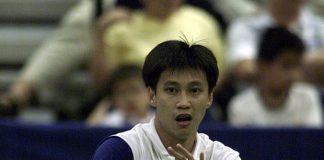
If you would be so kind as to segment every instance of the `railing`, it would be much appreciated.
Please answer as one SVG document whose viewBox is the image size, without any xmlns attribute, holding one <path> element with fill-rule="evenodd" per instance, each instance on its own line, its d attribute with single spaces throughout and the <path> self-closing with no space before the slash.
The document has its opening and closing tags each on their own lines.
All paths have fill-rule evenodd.
<svg viewBox="0 0 324 160">
<path fill-rule="evenodd" d="M 27 160 L 31 159 L 48 160 L 86 160 L 90 159 L 96 149 L 97 145 L 106 137 L 121 131 L 127 130 L 129 128 L 91 128 L 79 123 L 61 123 L 48 125 L 34 124 L 27 124 L 15 121 L 7 120 L 0 120 L 0 159 L 5 160 L 18 160 L 22 159 Z M 213 123 L 206 123 L 201 125 L 200 131 L 209 135 L 211 139 L 220 141 L 234 149 L 239 151 L 243 160 L 299 160 L 317 160 L 324 159 L 324 129 L 281 128 L 261 129 L 251 128 L 239 129 Z"/>
</svg>

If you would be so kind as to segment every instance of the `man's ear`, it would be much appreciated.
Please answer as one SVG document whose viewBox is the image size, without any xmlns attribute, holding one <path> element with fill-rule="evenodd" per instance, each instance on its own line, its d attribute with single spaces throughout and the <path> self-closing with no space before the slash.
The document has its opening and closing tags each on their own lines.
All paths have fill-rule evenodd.
<svg viewBox="0 0 324 160">
<path fill-rule="evenodd" d="M 206 109 L 208 109 L 211 105 L 213 101 L 213 91 L 209 94 L 208 95 L 208 101 L 206 105 Z"/>
<path fill-rule="evenodd" d="M 148 91 L 150 100 L 150 105 L 154 107 L 156 107 L 156 98 L 155 91 L 150 87 L 148 87 Z"/>
</svg>

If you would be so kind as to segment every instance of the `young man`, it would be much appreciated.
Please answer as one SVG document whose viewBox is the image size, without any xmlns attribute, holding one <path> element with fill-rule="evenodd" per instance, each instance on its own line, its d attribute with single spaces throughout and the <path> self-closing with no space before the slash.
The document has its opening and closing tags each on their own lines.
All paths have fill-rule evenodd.
<svg viewBox="0 0 324 160">
<path fill-rule="evenodd" d="M 205 114 L 206 110 L 212 102 L 212 92 L 216 84 L 218 77 L 218 69 L 216 59 L 211 51 L 205 47 L 200 45 L 190 45 L 180 41 L 166 41 L 158 45 L 149 53 L 144 62 L 143 73 L 144 82 L 148 88 L 150 96 L 150 104 L 156 108 L 156 116 L 152 119 L 150 123 L 136 125 L 132 130 L 117 134 L 106 139 L 97 150 L 94 156 L 94 159 L 118 160 L 122 159 L 147 160 L 166 160 L 170 159 L 183 160 L 211 160 L 215 159 L 224 160 L 240 160 L 239 153 L 217 141 L 211 141 L 207 135 L 201 133 L 197 133 L 198 127 Z"/>
<path fill-rule="evenodd" d="M 256 85 L 244 91 L 232 100 L 230 107 L 230 112 L 229 117 L 231 124 L 239 126 L 259 126 L 263 127 L 286 126 L 302 126 L 306 127 L 321 126 L 323 122 L 321 107 L 318 91 L 313 87 L 303 83 L 297 82 L 301 64 L 305 48 L 301 39 L 284 28 L 276 27 L 267 29 L 261 38 L 261 41 L 256 62 L 257 72 L 257 79 Z"/>
</svg>

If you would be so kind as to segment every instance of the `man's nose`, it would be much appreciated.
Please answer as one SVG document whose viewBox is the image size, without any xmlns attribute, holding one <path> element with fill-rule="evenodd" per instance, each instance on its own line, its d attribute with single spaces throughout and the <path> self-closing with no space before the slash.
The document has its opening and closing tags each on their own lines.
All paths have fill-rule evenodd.
<svg viewBox="0 0 324 160">
<path fill-rule="evenodd" d="M 179 96 L 179 99 L 176 105 L 177 108 L 180 109 L 189 109 L 191 107 L 190 98 L 184 91 L 183 94 L 182 92 Z"/>
</svg>

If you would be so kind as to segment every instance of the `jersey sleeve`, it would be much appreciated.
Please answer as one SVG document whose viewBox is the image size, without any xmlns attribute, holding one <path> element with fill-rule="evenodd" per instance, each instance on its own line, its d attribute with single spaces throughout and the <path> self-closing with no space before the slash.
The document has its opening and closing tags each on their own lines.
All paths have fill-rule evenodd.
<svg viewBox="0 0 324 160">
<path fill-rule="evenodd" d="M 125 159 L 129 160 L 133 160 L 133 154 L 131 149 L 129 145 L 122 139 L 118 137 L 110 137 L 104 141 L 97 149 L 92 159 L 95 160 L 121 160 Z"/>
</svg>

